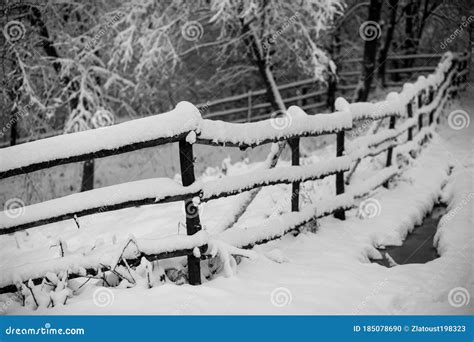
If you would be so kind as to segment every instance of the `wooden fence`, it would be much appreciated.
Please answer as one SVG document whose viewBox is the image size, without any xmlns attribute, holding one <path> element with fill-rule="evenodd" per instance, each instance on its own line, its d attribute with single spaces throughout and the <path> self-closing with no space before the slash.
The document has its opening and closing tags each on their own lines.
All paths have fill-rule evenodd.
<svg viewBox="0 0 474 342">
<path fill-rule="evenodd" d="M 231 122 L 253 122 L 269 118 L 271 105 L 267 100 L 266 89 L 259 89 L 228 97 L 208 101 L 196 105 L 205 119 L 216 119 Z M 326 85 L 312 78 L 283 84 L 278 87 L 286 106 L 297 105 L 310 114 L 318 113 L 325 109 L 329 109 L 327 105 L 329 89 L 326 89 Z M 417 54 L 413 55 L 389 56 L 386 62 L 412 60 L 415 66 L 408 68 L 387 68 L 386 74 L 395 76 L 400 79 L 409 80 L 423 73 L 434 71 L 441 55 L 425 54 Z M 338 75 L 339 79 L 338 86 L 334 89 L 335 93 L 330 95 L 332 99 L 338 96 L 346 96 L 356 89 L 359 75 L 359 64 L 363 61 L 360 59 L 348 59 L 341 62 L 341 71 Z M 25 137 L 18 139 L 17 143 L 24 143 L 34 140 L 47 138 L 63 134 L 62 129 L 42 134 L 35 137 Z M 401 86 L 403 82 L 393 82 L 387 82 L 386 86 Z M 9 146 L 9 141 L 0 141 L 0 148 Z M 122 118 L 118 123 L 128 121 Z"/>
<path fill-rule="evenodd" d="M 118 257 L 114 245 L 109 252 L 93 251 L 87 255 L 66 255 L 60 258 L 36 263 L 5 271 L 0 282 L 0 293 L 17 291 L 18 280 L 40 282 L 47 273 L 67 271 L 70 278 L 96 274 L 101 271 L 113 270 L 120 264 L 135 265 L 144 257 L 150 260 L 187 256 L 189 284 L 201 284 L 200 261 L 209 255 L 208 246 L 218 240 L 234 248 L 233 254 L 241 253 L 236 248 L 245 249 L 280 237 L 315 219 L 334 214 L 337 218 L 344 219 L 346 210 L 355 206 L 354 199 L 363 197 L 377 187 L 385 184 L 400 171 L 393 164 L 393 148 L 404 145 L 407 150 L 416 149 L 431 132 L 426 127 L 435 124 L 445 103 L 467 78 L 469 55 L 448 53 L 429 78 L 420 77 L 414 84 L 405 84 L 401 93 L 390 93 L 385 101 L 374 103 L 349 103 L 342 98 L 336 100 L 336 113 L 307 115 L 302 108 L 293 105 L 283 116 L 250 123 L 234 123 L 203 119 L 198 108 L 187 102 L 180 103 L 173 111 L 108 127 L 49 138 L 0 150 L 0 180 L 59 165 L 110 156 L 163 144 L 178 143 L 181 171 L 182 185 L 167 178 L 143 180 L 96 189 L 63 197 L 24 207 L 22 215 L 12 215 L 7 211 L 0 212 L 0 236 L 58 221 L 77 219 L 77 217 L 143 205 L 154 205 L 167 202 L 184 201 L 187 235 L 176 235 L 156 241 L 133 240 L 138 253 L 124 254 L 126 245 Z M 197 203 L 234 195 L 257 188 L 276 184 L 292 184 L 291 211 L 251 229 L 233 227 L 211 237 L 201 229 Z M 292 150 L 292 166 L 256 170 L 243 175 L 226 177 L 208 182 L 195 181 L 193 143 L 217 146 L 233 146 L 243 149 L 286 140 Z M 337 134 L 337 149 L 334 158 L 317 164 L 300 166 L 299 142 L 302 137 Z M 299 199 L 300 183 L 324 178 L 336 174 L 336 195 L 300 210 Z M 359 183 L 345 182 L 344 173 L 354 169 L 361 159 L 378 155 L 387 151 L 386 167 L 374 177 Z M 357 122 L 381 120 L 390 117 L 389 129 L 353 139 L 350 144 L 345 144 L 345 134 L 353 129 Z M 407 140 L 402 142 L 399 137 L 406 134 Z"/>
</svg>

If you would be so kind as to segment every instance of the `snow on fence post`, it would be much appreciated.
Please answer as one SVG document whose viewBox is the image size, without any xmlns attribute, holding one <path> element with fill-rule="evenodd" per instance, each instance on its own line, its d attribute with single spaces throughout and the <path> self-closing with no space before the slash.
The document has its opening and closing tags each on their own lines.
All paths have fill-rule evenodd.
<svg viewBox="0 0 474 342">
<path fill-rule="evenodd" d="M 289 144 L 291 148 L 292 158 L 292 165 L 295 166 L 299 166 L 299 162 L 300 156 L 299 150 L 300 138 L 297 137 L 289 140 Z M 300 182 L 293 182 L 292 184 L 291 205 L 291 209 L 294 213 L 295 212 L 299 211 L 299 200 L 300 186 Z"/>
<path fill-rule="evenodd" d="M 195 182 L 193 149 L 192 144 L 188 143 L 184 138 L 179 141 L 180 162 L 182 182 L 183 186 L 189 186 Z M 184 202 L 185 207 L 187 235 L 192 235 L 201 230 L 201 227 L 198 209 L 192 198 L 186 198 Z M 188 276 L 189 284 L 194 285 L 201 285 L 200 262 L 200 258 L 193 255 L 187 255 L 188 269 Z"/>
</svg>

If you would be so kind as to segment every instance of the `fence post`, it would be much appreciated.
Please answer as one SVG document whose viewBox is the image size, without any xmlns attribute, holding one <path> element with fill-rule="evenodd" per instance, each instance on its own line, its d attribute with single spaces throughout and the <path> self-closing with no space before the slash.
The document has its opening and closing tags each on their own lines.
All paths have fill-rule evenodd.
<svg viewBox="0 0 474 342">
<path fill-rule="evenodd" d="M 248 94 L 248 109 L 247 118 L 247 122 L 249 122 L 251 121 L 252 109 L 252 90 L 249 90 Z"/>
<path fill-rule="evenodd" d="M 300 138 L 296 137 L 288 140 L 289 145 L 291 149 L 292 161 L 292 166 L 300 166 L 300 151 L 299 147 L 300 143 Z M 300 186 L 300 182 L 292 182 L 291 205 L 291 211 L 295 212 L 299 211 L 299 200 Z M 296 96 L 298 97 L 297 104 L 301 109 L 303 105 L 303 100 L 299 98 L 302 94 L 300 89 L 296 89 Z"/>
<path fill-rule="evenodd" d="M 289 140 L 289 144 L 291 149 L 292 157 L 292 164 L 293 166 L 297 166 L 301 163 L 299 163 L 300 156 L 299 149 L 300 139 L 301 138 L 297 137 Z M 293 182 L 292 185 L 291 206 L 291 211 L 295 212 L 299 211 L 299 200 L 300 186 L 300 182 Z"/>
<path fill-rule="evenodd" d="M 407 104 L 407 114 L 409 119 L 412 118 L 413 118 L 413 100 L 410 100 Z M 408 130 L 408 135 L 407 139 L 408 141 L 412 141 L 413 137 L 413 127 L 409 127 Z"/>
<path fill-rule="evenodd" d="M 182 182 L 183 186 L 188 186 L 194 183 L 195 179 L 194 170 L 194 161 L 192 144 L 188 143 L 184 138 L 179 141 L 180 163 Z M 188 198 L 184 201 L 186 217 L 186 225 L 187 235 L 193 235 L 201 229 L 199 214 L 198 209 L 193 202 L 192 198 Z M 200 263 L 200 259 L 192 255 L 187 255 L 188 269 L 188 274 L 189 284 L 193 285 L 197 285 L 201 284 Z"/>
<path fill-rule="evenodd" d="M 420 131 L 422 129 L 423 125 L 423 113 L 420 111 L 418 111 L 418 131 Z M 418 109 L 420 109 L 423 105 L 422 96 L 422 92 L 421 90 L 418 94 Z"/>
<path fill-rule="evenodd" d="M 424 90 L 420 90 L 418 93 L 418 109 L 420 109 L 423 105 L 423 94 Z"/>
<path fill-rule="evenodd" d="M 393 147 L 389 147 L 387 153 L 386 167 L 390 167 L 392 165 Z M 389 126 L 388 128 L 392 130 L 395 128 L 396 121 L 396 117 L 394 115 L 390 117 Z M 383 185 L 386 189 L 388 186 L 388 181 L 383 184 Z"/>
<path fill-rule="evenodd" d="M 430 105 L 433 102 L 434 98 L 434 87 L 430 86 L 429 91 L 429 97 L 428 99 Z M 433 124 L 434 118 L 435 109 L 434 109 L 430 111 L 429 118 L 429 125 Z"/>
<path fill-rule="evenodd" d="M 337 133 L 337 139 L 336 144 L 337 146 L 336 157 L 339 157 L 343 155 L 345 146 L 345 132 L 346 131 L 342 130 L 341 131 Z M 336 195 L 338 195 L 344 193 L 344 174 L 342 171 L 336 173 Z M 345 220 L 345 212 L 343 209 L 339 209 L 334 212 L 334 217 L 339 219 L 341 220 Z"/>
</svg>

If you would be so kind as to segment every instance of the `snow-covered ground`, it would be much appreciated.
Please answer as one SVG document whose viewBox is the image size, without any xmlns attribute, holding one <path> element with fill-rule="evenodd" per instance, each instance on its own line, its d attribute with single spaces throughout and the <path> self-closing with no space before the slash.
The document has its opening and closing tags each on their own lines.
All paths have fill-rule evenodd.
<svg viewBox="0 0 474 342">
<path fill-rule="evenodd" d="M 380 188 L 364 200 L 375 211 L 374 217 L 364 219 L 356 209 L 347 212 L 347 221 L 340 221 L 330 217 L 319 220 L 318 227 L 312 225 L 296 236 L 290 235 L 254 248 L 257 259 L 242 259 L 233 276 L 227 278 L 222 271 L 212 276 L 207 270 L 216 266 L 202 263 L 206 277 L 201 286 L 180 285 L 170 282 L 148 289 L 144 281 L 131 288 L 98 286 L 97 280 L 75 279 L 68 284 L 77 289 L 64 306 L 34 310 L 28 304 L 24 307 L 11 295 L 0 295 L 0 308 L 8 314 L 419 314 L 473 314 L 473 304 L 464 300 L 472 297 L 474 288 L 473 277 L 472 188 L 474 123 L 457 131 L 444 122 L 447 114 L 456 109 L 463 109 L 472 116 L 474 105 L 474 90 L 470 86 L 461 100 L 446 108 L 439 131 L 420 153 L 390 185 L 389 189 Z M 0 272 L 5 275 L 14 273 L 28 263 L 59 257 L 58 238 L 67 243 L 66 252 L 104 247 L 124 242 L 132 231 L 135 237 L 151 239 L 171 235 L 183 230 L 184 212 L 182 202 L 128 209 L 81 218 L 81 230 L 69 220 L 0 238 L 1 258 Z M 449 205 L 448 212 L 441 221 L 434 243 L 441 257 L 425 264 L 411 264 L 387 268 L 370 262 L 369 258 L 381 258 L 376 248 L 386 245 L 400 245 L 406 236 L 423 218 L 440 198 Z M 291 189 L 286 184 L 264 188 L 239 222 L 239 226 L 258 226 L 268 218 L 289 210 Z M 219 228 L 238 198 L 237 196 L 212 201 L 201 206 L 201 216 L 204 227 L 211 234 L 219 233 Z M 202 181 L 216 179 L 224 174 L 231 175 L 242 174 L 258 167 L 260 163 L 237 162 L 233 164 L 226 160 L 221 167 L 207 169 L 201 177 Z M 305 183 L 303 207 L 334 192 L 334 176 L 318 181 Z M 353 179 L 372 177 L 386 159 L 383 154 L 375 159 L 364 161 Z M 334 145 L 329 145 L 314 152 L 302 162 L 309 164 L 334 156 Z M 159 263 L 162 268 L 181 267 L 183 260 L 171 259 Z"/>
</svg>

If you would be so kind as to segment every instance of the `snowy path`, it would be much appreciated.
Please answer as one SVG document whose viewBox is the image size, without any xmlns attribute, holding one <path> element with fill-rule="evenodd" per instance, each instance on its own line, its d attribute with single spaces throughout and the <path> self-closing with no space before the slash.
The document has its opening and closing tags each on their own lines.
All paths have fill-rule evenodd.
<svg viewBox="0 0 474 342">
<path fill-rule="evenodd" d="M 28 314 L 289 314 L 473 314 L 473 303 L 457 307 L 450 304 L 449 296 L 451 289 L 464 288 L 473 296 L 473 276 L 472 189 L 474 123 L 461 130 L 453 130 L 443 120 L 438 133 L 407 170 L 393 183 L 390 190 L 380 189 L 369 198 L 380 205 L 378 215 L 370 219 L 358 219 L 356 210 L 349 211 L 345 222 L 327 218 L 319 221 L 320 226 L 317 233 L 305 232 L 295 237 L 291 235 L 255 248 L 259 255 L 257 261 L 243 260 L 237 268 L 237 275 L 227 278 L 221 275 L 199 286 L 167 284 L 149 289 L 139 286 L 130 289 L 97 287 L 91 281 L 64 306 L 50 309 L 42 308 L 35 311 L 12 304 L 8 306 L 7 313 Z M 176 217 L 183 217 L 182 204 L 166 204 L 145 208 L 134 208 L 108 214 L 96 215 L 82 224 L 85 228 L 78 232 L 73 222 L 62 222 L 37 230 L 31 230 L 29 235 L 17 234 L 18 240 L 2 241 L 1 269 L 19 266 L 27 261 L 57 257 L 58 247 L 48 248 L 59 229 L 70 250 L 107 244 L 114 240 L 125 239 L 132 230 L 136 237 L 156 237 L 173 234 L 183 227 L 176 226 Z M 376 247 L 386 245 L 399 245 L 410 229 L 419 224 L 441 195 L 452 203 L 453 216 L 446 220 L 436 239 L 441 257 L 426 264 L 414 264 L 387 268 L 369 262 L 369 258 L 381 257 Z M 240 222 L 241 226 L 258 224 L 267 217 L 289 209 L 289 186 L 282 185 L 265 188 Z M 226 198 L 205 204 L 202 214 L 204 223 L 210 233 L 217 233 L 216 228 L 235 198 Z M 472 113 L 474 106 L 474 91 L 470 87 L 459 102 L 445 110 L 445 114 L 460 108 Z M 329 177 L 316 185 L 310 193 L 312 201 L 333 192 L 333 177 Z M 229 168 L 229 174 L 241 174 L 258 165 L 241 163 Z M 106 306 L 96 306 L 93 299 L 101 290 L 112 299 Z M 333 145 L 309 158 L 313 162 L 322 159 L 334 150 Z M 377 159 L 372 163 L 367 163 L 361 174 L 377 167 Z M 451 164 L 455 167 L 448 181 L 448 186 L 443 189 Z M 202 177 L 212 179 L 218 176 L 216 170 Z M 110 227 L 115 231 L 115 238 L 110 235 Z M 17 242 L 21 249 L 19 259 Z M 0 300 L 7 301 L 5 295 Z M 178 262 L 170 260 L 163 263 Z"/>
</svg>

